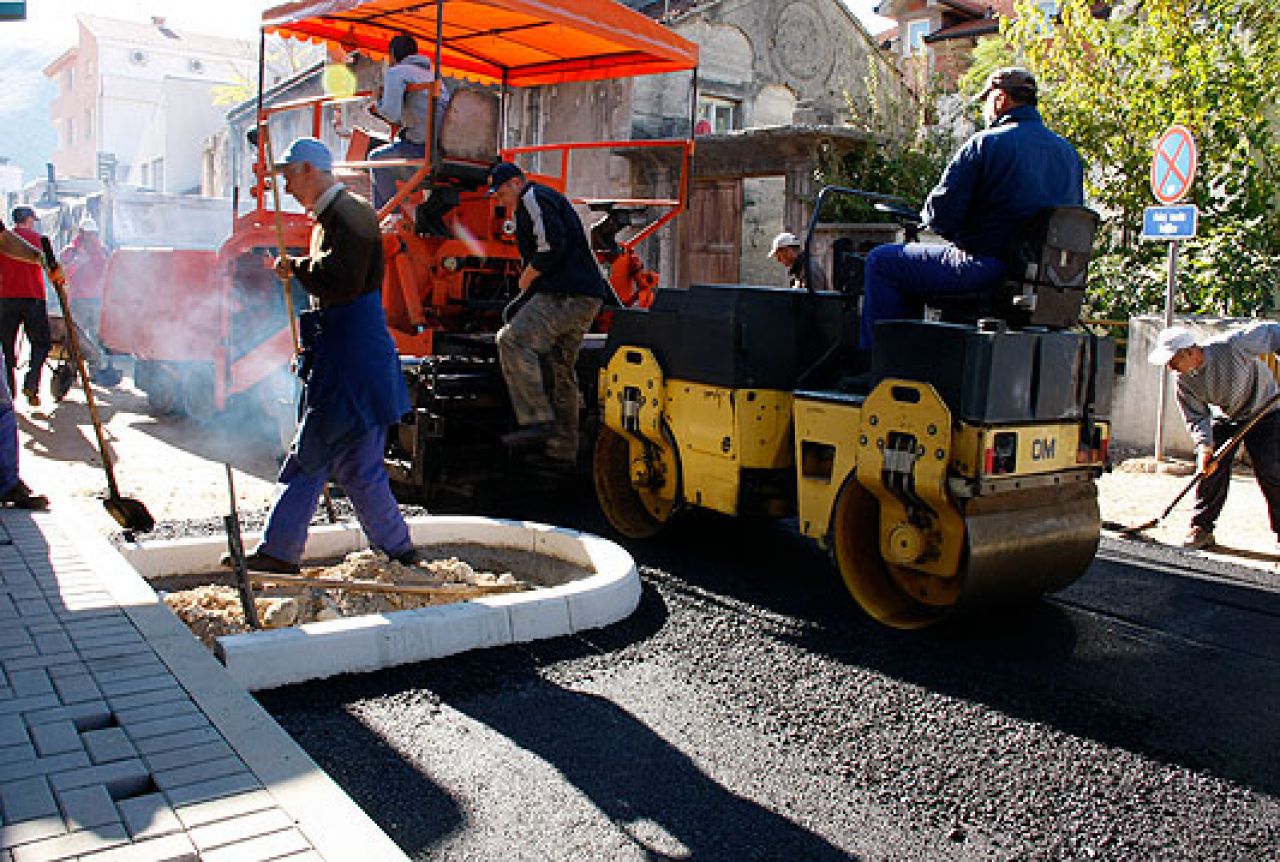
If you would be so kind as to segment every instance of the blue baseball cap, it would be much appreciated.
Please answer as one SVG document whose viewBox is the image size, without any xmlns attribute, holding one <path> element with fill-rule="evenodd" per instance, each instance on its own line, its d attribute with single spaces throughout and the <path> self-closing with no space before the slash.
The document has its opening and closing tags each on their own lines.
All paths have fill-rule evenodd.
<svg viewBox="0 0 1280 862">
<path fill-rule="evenodd" d="M 313 137 L 301 137 L 294 140 L 275 166 L 280 169 L 286 165 L 308 163 L 317 169 L 326 172 L 331 172 L 333 163 L 331 152 L 323 142 Z"/>
<path fill-rule="evenodd" d="M 503 161 L 496 164 L 491 168 L 489 175 L 489 193 L 494 194 L 498 188 L 513 178 L 524 176 L 523 171 L 515 164 Z"/>
</svg>

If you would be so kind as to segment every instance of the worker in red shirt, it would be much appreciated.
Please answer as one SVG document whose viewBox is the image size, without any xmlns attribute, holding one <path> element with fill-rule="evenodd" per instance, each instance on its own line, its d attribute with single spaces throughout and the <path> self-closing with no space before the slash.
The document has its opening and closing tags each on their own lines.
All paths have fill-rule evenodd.
<svg viewBox="0 0 1280 862">
<path fill-rule="evenodd" d="M 23 383 L 22 390 L 32 408 L 40 405 L 39 386 L 43 365 L 52 347 L 52 340 L 47 312 L 46 293 L 43 270 L 40 262 L 32 263 L 0 255 L 0 348 L 3 352 L 10 394 L 15 391 L 16 351 L 17 334 L 20 326 L 24 329 L 30 346 L 30 362 Z M 37 250 L 43 246 L 35 211 L 26 205 L 13 209 L 14 233 Z M 61 276 L 56 260 L 46 260 L 49 270 Z"/>
<path fill-rule="evenodd" d="M 31 510 L 44 510 L 50 506 L 46 496 L 36 494 L 21 480 L 18 469 L 19 447 L 17 420 L 13 408 L 11 391 L 5 384 L 6 375 L 0 375 L 0 505 Z M 5 228 L 4 224 L 0 221 L 0 260 L 12 259 L 39 266 L 43 255 L 38 249 Z"/>
<path fill-rule="evenodd" d="M 104 278 L 108 260 L 108 253 L 101 239 L 97 223 L 92 217 L 86 214 L 80 223 L 77 235 L 62 253 L 62 265 L 66 274 L 68 298 L 75 324 L 97 342 L 99 331 Z"/>
</svg>

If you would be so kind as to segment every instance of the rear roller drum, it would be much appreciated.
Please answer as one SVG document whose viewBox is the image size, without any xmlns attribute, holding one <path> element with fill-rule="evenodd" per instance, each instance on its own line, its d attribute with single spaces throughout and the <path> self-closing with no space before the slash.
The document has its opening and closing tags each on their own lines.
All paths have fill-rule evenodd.
<svg viewBox="0 0 1280 862">
<path fill-rule="evenodd" d="M 634 485 L 632 478 L 632 464 L 630 440 L 606 427 L 601 428 L 595 446 L 593 468 L 594 484 L 601 509 L 612 526 L 626 537 L 637 539 L 651 538 L 659 532 L 671 515 L 673 503 Z"/>
</svg>

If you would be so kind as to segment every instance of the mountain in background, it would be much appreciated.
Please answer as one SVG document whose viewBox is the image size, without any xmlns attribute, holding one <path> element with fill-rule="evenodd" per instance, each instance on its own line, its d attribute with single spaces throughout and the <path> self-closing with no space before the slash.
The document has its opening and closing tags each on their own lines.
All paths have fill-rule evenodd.
<svg viewBox="0 0 1280 862">
<path fill-rule="evenodd" d="M 54 55 L 24 48 L 5 47 L 5 64 L 0 70 L 0 154 L 24 171 L 24 184 L 45 176 L 45 164 L 50 161 L 57 142 L 56 133 L 49 119 L 49 107 L 57 93 L 56 84 L 42 74 L 42 69 L 54 59 Z"/>
</svg>

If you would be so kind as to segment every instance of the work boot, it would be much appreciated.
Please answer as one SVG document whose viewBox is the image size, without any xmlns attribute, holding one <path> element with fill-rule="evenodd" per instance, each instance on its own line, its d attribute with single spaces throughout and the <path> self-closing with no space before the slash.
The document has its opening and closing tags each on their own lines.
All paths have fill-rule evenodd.
<svg viewBox="0 0 1280 862">
<path fill-rule="evenodd" d="M 418 553 L 414 547 L 397 555 L 389 556 L 392 560 L 407 567 L 415 566 L 420 560 Z"/>
<path fill-rule="evenodd" d="M 1188 531 L 1182 545 L 1184 548 L 1198 550 L 1212 547 L 1215 543 L 1215 538 L 1211 528 L 1207 528 L 1197 525 L 1192 525 Z"/>
<path fill-rule="evenodd" d="M 38 392 L 35 388 L 27 387 L 23 389 L 23 393 L 31 407 L 40 407 L 41 401 Z"/>
<path fill-rule="evenodd" d="M 300 570 L 299 564 L 277 559 L 258 550 L 245 556 L 245 565 L 247 570 L 280 574 L 299 574 Z M 234 562 L 231 557 L 230 553 L 224 553 L 220 559 L 220 564 L 227 568 L 234 568 Z"/>
<path fill-rule="evenodd" d="M 504 445 L 514 448 L 525 447 L 545 443 L 555 435 L 555 424 L 551 422 L 541 422 L 522 427 L 518 430 L 502 435 L 501 440 Z"/>
<path fill-rule="evenodd" d="M 2 495 L 0 495 L 0 505 L 8 506 L 13 508 L 34 511 L 44 511 L 48 509 L 50 504 L 47 496 L 34 494 L 31 490 L 23 481 L 19 480 L 15 485 Z"/>
</svg>

